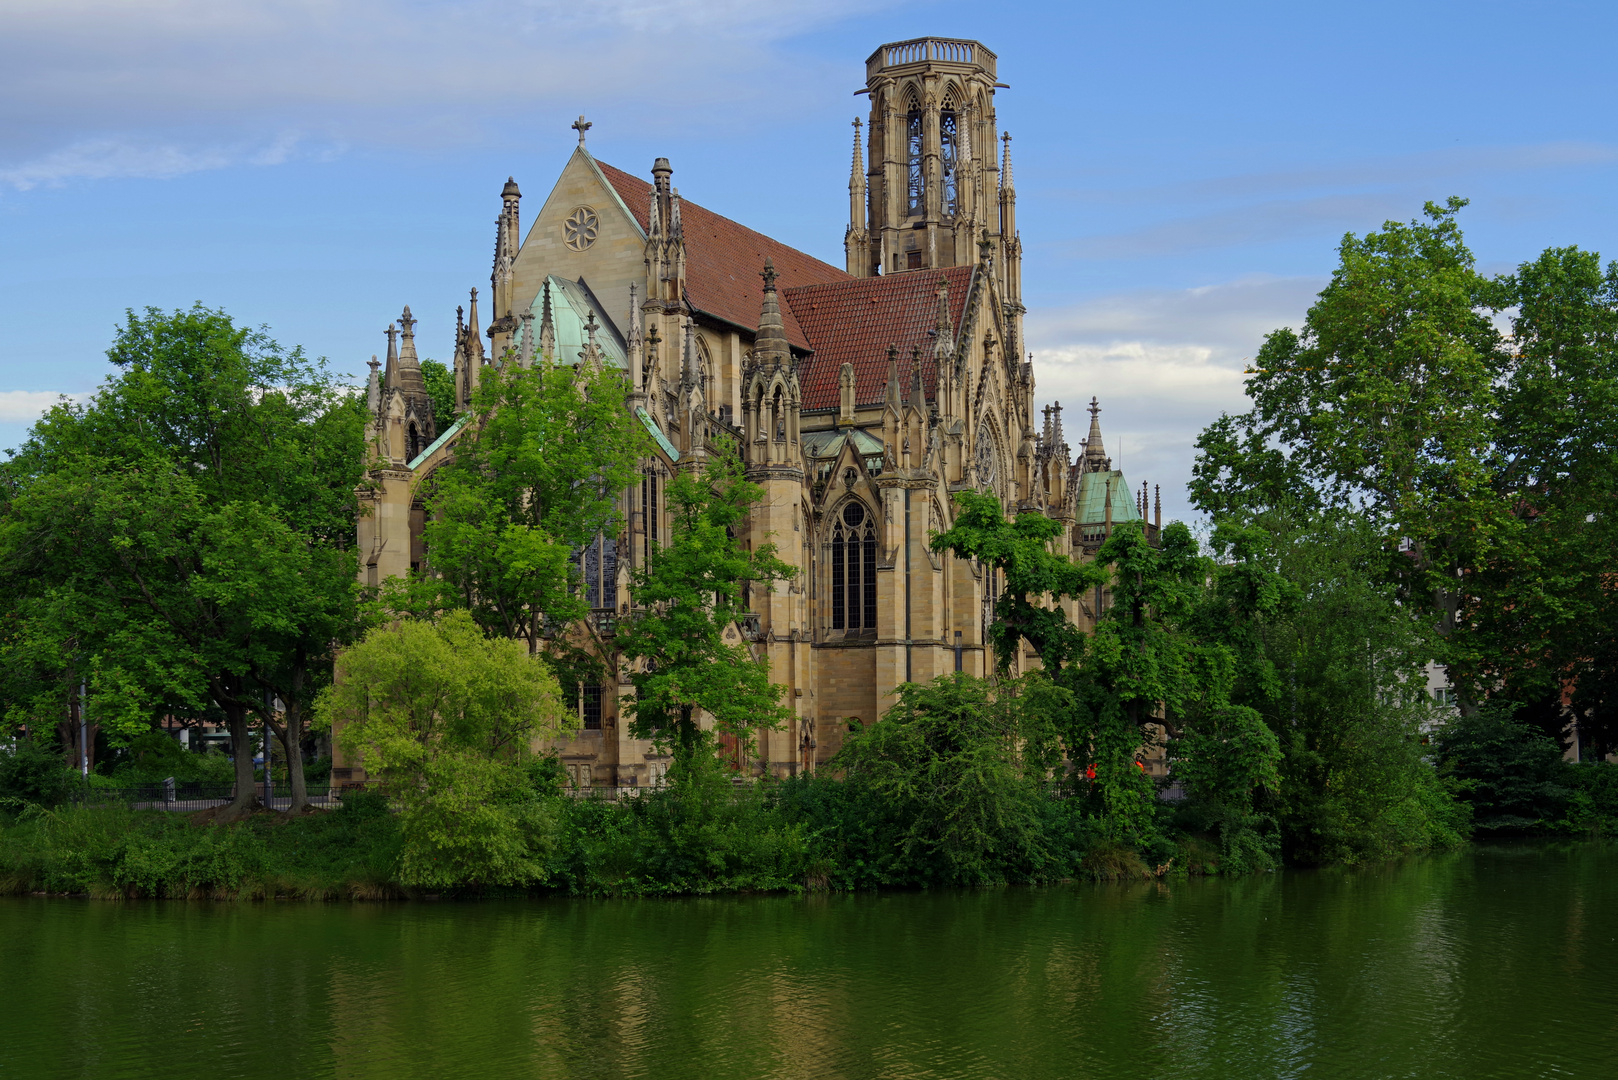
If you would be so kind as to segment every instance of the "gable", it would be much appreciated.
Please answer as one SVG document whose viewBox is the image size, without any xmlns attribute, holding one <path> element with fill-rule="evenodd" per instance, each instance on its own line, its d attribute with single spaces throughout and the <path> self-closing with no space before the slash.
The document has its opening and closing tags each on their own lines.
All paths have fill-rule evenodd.
<svg viewBox="0 0 1618 1080">
<path fill-rule="evenodd" d="M 529 226 L 513 266 L 513 311 L 522 312 L 534 305 L 547 275 L 571 281 L 585 280 L 617 325 L 624 326 L 627 318 L 630 286 L 643 287 L 645 275 L 644 253 L 645 235 L 638 221 L 584 149 L 577 147 Z M 586 246 L 568 244 L 567 218 L 581 208 L 593 213 L 596 223 L 596 237 Z"/>
</svg>

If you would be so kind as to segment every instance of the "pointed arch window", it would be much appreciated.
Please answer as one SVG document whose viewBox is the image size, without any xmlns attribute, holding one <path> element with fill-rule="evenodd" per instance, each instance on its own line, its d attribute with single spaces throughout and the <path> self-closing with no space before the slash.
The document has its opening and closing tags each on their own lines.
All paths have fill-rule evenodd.
<svg viewBox="0 0 1618 1080">
<path fill-rule="evenodd" d="M 958 187 L 957 183 L 958 143 L 957 114 L 953 109 L 946 109 L 941 113 L 940 126 L 942 177 L 943 214 L 952 216 L 958 213 Z"/>
<path fill-rule="evenodd" d="M 908 111 L 906 133 L 908 181 L 908 213 L 914 216 L 925 212 L 925 181 L 923 167 L 923 115 L 921 109 L 914 106 Z"/>
<path fill-rule="evenodd" d="M 598 534 L 589 544 L 574 552 L 572 562 L 579 575 L 579 588 L 590 609 L 615 609 L 617 605 L 617 581 L 618 555 L 616 538 Z"/>
<path fill-rule="evenodd" d="M 862 503 L 854 501 L 846 504 L 835 521 L 831 541 L 832 628 L 836 630 L 875 631 L 877 618 L 876 567 L 876 538 L 874 518 Z"/>
</svg>

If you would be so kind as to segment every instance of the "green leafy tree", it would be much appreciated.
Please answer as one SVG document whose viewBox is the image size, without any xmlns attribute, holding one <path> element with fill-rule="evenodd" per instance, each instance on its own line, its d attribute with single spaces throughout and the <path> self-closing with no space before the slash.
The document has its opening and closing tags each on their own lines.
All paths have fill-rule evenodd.
<svg viewBox="0 0 1618 1080">
<path fill-rule="evenodd" d="M 1216 570 L 1181 523 L 1170 524 L 1157 544 L 1149 543 L 1138 523 L 1121 524 L 1090 563 L 1079 563 L 1050 550 L 1061 524 L 1029 510 L 1008 521 L 994 496 L 965 491 L 956 496 L 961 508 L 951 529 L 932 538 L 933 549 L 982 560 L 1001 569 L 1005 582 L 990 633 L 1003 667 L 1014 656 L 1020 640 L 1029 641 L 1053 683 L 1069 695 L 1057 724 L 1083 794 L 1116 840 L 1140 841 L 1153 831 L 1155 790 L 1138 757 L 1153 737 L 1150 725 L 1163 725 L 1179 740 L 1177 752 L 1193 781 L 1226 799 L 1249 806 L 1255 789 L 1274 786 L 1275 740 L 1251 710 L 1230 698 L 1237 674 L 1237 651 L 1208 629 L 1205 595 Z M 1058 601 L 1083 595 L 1100 586 L 1110 589 L 1112 602 L 1089 637 L 1072 624 Z M 1242 606 L 1233 595 L 1217 630 L 1223 634 L 1260 615 L 1266 593 L 1261 589 Z"/>
<path fill-rule="evenodd" d="M 102 725 L 125 737 L 167 711 L 192 716 L 221 712 L 231 732 L 237 784 L 233 814 L 255 804 L 251 729 L 268 721 L 285 744 L 296 798 L 302 799 L 301 711 L 330 672 L 331 647 L 353 631 L 355 607 L 353 496 L 363 464 L 363 412 L 360 403 L 300 350 L 284 351 L 263 332 L 236 327 L 225 314 L 198 306 L 187 311 L 130 313 L 108 356 L 119 368 L 87 406 L 60 405 L 45 416 L 4 469 L 6 503 L 0 521 L 0 570 L 16 616 L 8 643 L 36 676 L 27 709 L 53 704 L 43 688 L 91 681 L 93 711 Z"/>
<path fill-rule="evenodd" d="M 570 635 L 547 632 L 581 623 L 589 609 L 570 562 L 573 553 L 600 533 L 617 536 L 620 494 L 638 480 L 639 461 L 651 451 L 650 435 L 624 405 L 628 387 L 620 371 L 557 363 L 542 355 L 529 368 L 513 363 L 487 368 L 452 456 L 432 477 L 428 491 L 429 518 L 424 533 L 433 579 L 443 589 L 440 602 L 463 607 L 489 632 L 526 641 L 533 652 L 544 651 L 564 674 L 576 657 L 569 653 Z"/>
<path fill-rule="evenodd" d="M 747 642 L 726 643 L 726 633 L 748 609 L 743 597 L 747 588 L 766 588 L 793 575 L 794 569 L 777 558 L 773 543 L 750 550 L 736 537 L 763 490 L 748 481 L 734 446 L 726 444 L 697 470 L 680 471 L 666 486 L 669 532 L 666 546 L 652 551 L 646 566 L 637 569 L 630 590 L 636 609 L 618 628 L 616 644 L 630 670 L 637 697 L 626 708 L 638 737 L 654 738 L 672 746 L 676 776 L 702 766 L 711 735 L 700 726 L 700 713 L 713 718 L 712 732 L 733 736 L 746 745 L 754 730 L 778 727 L 791 713 L 781 700 L 784 687 L 770 682 L 767 658 L 753 654 Z"/>
<path fill-rule="evenodd" d="M 450 368 L 444 363 L 428 358 L 419 361 L 428 396 L 432 404 L 434 419 L 440 435 L 447 430 L 454 421 L 456 410 L 454 376 Z"/>
<path fill-rule="evenodd" d="M 1432 652 L 1433 620 L 1400 603 L 1397 587 L 1384 577 L 1385 553 L 1381 533 L 1361 514 L 1320 511 L 1267 511 L 1245 526 L 1221 525 L 1214 535 L 1226 555 L 1212 594 L 1217 598 L 1234 589 L 1236 610 L 1258 609 L 1260 619 L 1239 618 L 1230 630 L 1219 630 L 1224 602 L 1218 600 L 1207 632 L 1220 635 L 1237 650 L 1237 672 L 1231 700 L 1258 711 L 1280 745 L 1279 784 L 1264 801 L 1279 826 L 1282 849 L 1289 862 L 1311 864 L 1361 861 L 1458 843 L 1464 831 L 1463 815 L 1440 783 L 1422 744 L 1421 726 L 1435 715 L 1425 692 L 1425 660 Z M 1273 602 L 1253 594 L 1272 589 Z"/>
<path fill-rule="evenodd" d="M 1618 263 L 1602 268 L 1598 255 L 1575 248 L 1550 248 L 1502 283 L 1516 307 L 1512 321 L 1512 348 L 1500 381 L 1495 490 L 1518 523 L 1511 547 L 1477 566 L 1467 585 L 1474 596 L 1463 630 L 1476 657 L 1476 677 L 1507 699 L 1530 704 L 1554 738 L 1563 739 L 1565 689 L 1585 754 L 1598 759 L 1618 747 L 1618 594 L 1612 556 L 1618 544 Z"/>
<path fill-rule="evenodd" d="M 577 720 L 560 702 L 555 675 L 518 640 L 487 636 L 467 611 L 456 610 L 435 621 L 406 620 L 375 629 L 341 656 L 342 679 L 321 691 L 316 710 L 318 725 L 335 731 L 343 748 L 364 760 L 368 773 L 379 778 L 387 795 L 400 806 L 404 846 L 398 867 L 402 882 L 425 888 L 529 884 L 542 880 L 553 811 L 537 798 L 528 767 L 539 742 L 567 733 Z"/>
<path fill-rule="evenodd" d="M 1218 422 L 1201 437 L 1192 490 L 1195 502 L 1218 520 L 1263 505 L 1355 507 L 1364 510 L 1388 540 L 1383 576 L 1400 583 L 1405 603 L 1434 614 L 1449 645 L 1445 659 L 1459 672 L 1476 666 L 1457 630 L 1466 623 L 1463 575 L 1510 544 L 1514 523 L 1506 503 L 1493 492 L 1497 380 L 1502 358 L 1500 336 L 1489 316 L 1503 296 L 1499 286 L 1478 274 L 1455 217 L 1466 202 L 1452 198 L 1442 207 L 1428 203 L 1425 222 L 1386 223 L 1381 231 L 1342 240 L 1339 267 L 1307 315 L 1301 333 L 1284 328 L 1268 335 L 1245 386 L 1255 405 L 1250 413 Z M 1467 691 L 1468 709 L 1481 692 L 1475 685 Z"/>
<path fill-rule="evenodd" d="M 891 835 L 884 835 L 873 857 L 882 860 L 892 883 L 980 884 L 1040 876 L 1054 858 L 1043 830 L 1044 774 L 1057 755 L 1049 698 L 1060 693 L 1042 673 L 1002 685 L 956 672 L 924 684 L 906 683 L 897 688 L 899 701 L 877 723 L 850 733 L 830 766 L 843 772 L 846 784 L 870 796 L 896 818 Z"/>
</svg>

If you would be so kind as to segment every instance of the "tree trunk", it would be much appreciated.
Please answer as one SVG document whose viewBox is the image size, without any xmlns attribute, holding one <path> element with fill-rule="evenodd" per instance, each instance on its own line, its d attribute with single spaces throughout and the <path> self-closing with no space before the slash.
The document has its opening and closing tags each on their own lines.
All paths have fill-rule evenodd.
<svg viewBox="0 0 1618 1080">
<path fill-rule="evenodd" d="M 287 758 L 291 795 L 291 802 L 287 812 L 289 816 L 302 814 L 308 806 L 307 787 L 302 758 L 301 741 L 303 730 L 302 704 L 294 699 L 286 703 L 285 722 L 280 734 Z"/>
<path fill-rule="evenodd" d="M 255 780 L 251 748 L 251 728 L 248 721 L 248 710 L 238 702 L 221 703 L 226 715 L 232 742 L 235 770 L 235 789 L 233 801 L 221 816 L 221 820 L 233 820 L 248 813 L 262 805 Z"/>
</svg>

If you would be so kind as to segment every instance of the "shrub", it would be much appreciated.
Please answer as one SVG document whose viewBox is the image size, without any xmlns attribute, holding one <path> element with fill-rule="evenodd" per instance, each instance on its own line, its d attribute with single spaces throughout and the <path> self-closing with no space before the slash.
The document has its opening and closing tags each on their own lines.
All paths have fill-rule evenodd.
<svg viewBox="0 0 1618 1080">
<path fill-rule="evenodd" d="M 60 751 L 56 746 L 29 738 L 18 738 L 8 750 L 0 750 L 0 801 L 18 808 L 29 805 L 53 808 L 68 799 L 81 781 L 78 773 L 65 765 Z"/>
</svg>

